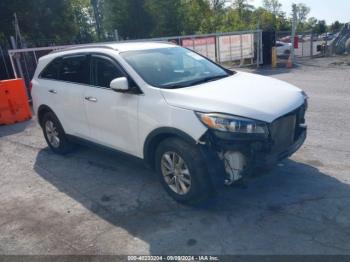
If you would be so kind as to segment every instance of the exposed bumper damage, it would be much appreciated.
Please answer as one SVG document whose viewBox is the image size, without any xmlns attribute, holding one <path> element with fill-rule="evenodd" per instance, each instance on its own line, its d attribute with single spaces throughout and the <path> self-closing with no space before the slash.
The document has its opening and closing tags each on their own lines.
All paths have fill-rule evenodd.
<svg viewBox="0 0 350 262">
<path fill-rule="evenodd" d="M 208 167 L 211 173 L 213 178 L 222 184 L 230 185 L 239 180 L 244 176 L 250 173 L 260 167 L 270 167 L 282 160 L 289 157 L 301 147 L 306 139 L 307 133 L 307 129 L 304 118 L 307 105 L 304 105 L 290 113 L 279 118 L 272 123 L 268 125 L 269 133 L 268 138 L 259 138 L 251 136 L 244 137 L 226 133 L 209 130 L 200 138 L 200 143 L 209 163 Z"/>
</svg>

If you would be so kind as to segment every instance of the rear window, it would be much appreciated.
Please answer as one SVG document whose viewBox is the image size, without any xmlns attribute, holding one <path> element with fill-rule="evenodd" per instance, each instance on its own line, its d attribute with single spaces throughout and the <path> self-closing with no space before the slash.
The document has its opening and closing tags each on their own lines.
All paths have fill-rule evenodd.
<svg viewBox="0 0 350 262">
<path fill-rule="evenodd" d="M 62 58 L 57 58 L 51 62 L 42 72 L 40 75 L 40 77 L 48 79 L 59 80 L 59 72 Z"/>
<path fill-rule="evenodd" d="M 41 78 L 77 83 L 86 84 L 90 84 L 90 76 L 88 56 L 84 55 L 76 55 L 74 56 L 61 57 L 55 59 L 44 69 L 40 75 Z"/>
</svg>

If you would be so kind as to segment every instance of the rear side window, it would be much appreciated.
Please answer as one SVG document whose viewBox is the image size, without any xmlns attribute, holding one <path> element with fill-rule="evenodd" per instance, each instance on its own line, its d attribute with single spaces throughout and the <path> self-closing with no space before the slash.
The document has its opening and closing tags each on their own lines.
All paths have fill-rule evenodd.
<svg viewBox="0 0 350 262">
<path fill-rule="evenodd" d="M 122 71 L 119 68 L 111 59 L 103 57 L 97 56 L 93 56 L 92 59 L 94 71 L 94 85 L 97 86 L 102 87 L 109 88 L 110 86 L 111 81 L 116 78 L 123 77 L 124 75 Z"/>
<path fill-rule="evenodd" d="M 77 55 L 79 56 L 74 56 L 64 57 L 62 60 L 59 73 L 59 79 L 63 81 L 78 83 L 85 84 L 89 84 L 90 82 L 89 64 L 88 59 L 86 55 Z"/>
<path fill-rule="evenodd" d="M 54 60 L 41 72 L 40 77 L 48 79 L 59 80 L 59 72 L 62 58 L 58 58 Z"/>
</svg>

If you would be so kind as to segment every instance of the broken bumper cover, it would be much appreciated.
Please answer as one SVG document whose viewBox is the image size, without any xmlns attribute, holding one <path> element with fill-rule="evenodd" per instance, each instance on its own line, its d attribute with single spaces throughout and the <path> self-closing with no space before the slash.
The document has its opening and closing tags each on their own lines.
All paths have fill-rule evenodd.
<svg viewBox="0 0 350 262">
<path fill-rule="evenodd" d="M 269 139 L 258 140 L 226 139 L 219 138 L 212 132 L 208 132 L 205 137 L 205 143 L 203 147 L 207 160 L 209 172 L 210 172 L 212 177 L 216 182 L 216 184 L 231 184 L 243 177 L 252 173 L 256 168 L 267 167 L 267 168 L 272 167 L 282 160 L 289 157 L 297 151 L 302 146 L 306 139 L 307 135 L 307 129 L 305 125 L 304 127 L 299 127 L 296 138 L 292 144 L 285 148 L 274 153 L 274 142 Z M 227 167 L 227 160 L 219 157 L 228 152 L 236 153 L 237 151 L 245 156 L 244 165 L 246 165 L 246 169 L 238 175 L 233 172 L 228 172 Z M 230 183 L 226 182 L 230 179 Z M 230 168 L 233 170 L 236 168 Z"/>
<path fill-rule="evenodd" d="M 294 154 L 303 144 L 305 142 L 307 135 L 307 129 L 305 128 L 301 133 L 296 141 L 290 146 L 286 149 L 281 152 L 272 154 L 264 153 L 257 153 L 255 157 L 254 165 L 258 167 L 265 166 L 271 166 L 277 163 L 282 160 L 287 158 Z"/>
<path fill-rule="evenodd" d="M 225 132 L 213 129 L 209 129 L 203 136 L 199 142 L 202 144 L 207 156 L 209 171 L 214 169 L 214 176 L 221 173 L 226 174 L 225 184 L 231 184 L 244 176 L 253 172 L 257 168 L 271 168 L 280 161 L 289 157 L 301 147 L 306 139 L 307 133 L 307 127 L 305 123 L 305 113 L 307 109 L 307 100 L 303 105 L 291 112 L 278 118 L 271 123 L 267 123 L 267 129 L 268 133 L 262 134 L 247 133 L 243 134 L 232 132 Z M 220 172 L 220 167 L 223 172 Z"/>
</svg>

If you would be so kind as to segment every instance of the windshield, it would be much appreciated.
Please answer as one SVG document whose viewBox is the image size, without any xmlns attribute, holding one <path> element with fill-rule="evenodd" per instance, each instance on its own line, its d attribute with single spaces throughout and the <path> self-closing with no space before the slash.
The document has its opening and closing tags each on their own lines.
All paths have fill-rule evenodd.
<svg viewBox="0 0 350 262">
<path fill-rule="evenodd" d="M 226 77 L 234 73 L 224 69 L 207 59 L 187 49 L 179 47 L 173 47 L 169 48 L 164 48 L 136 51 L 127 51 L 120 54 L 147 83 L 153 86 L 161 88 L 178 88 L 190 86 Z"/>
</svg>

